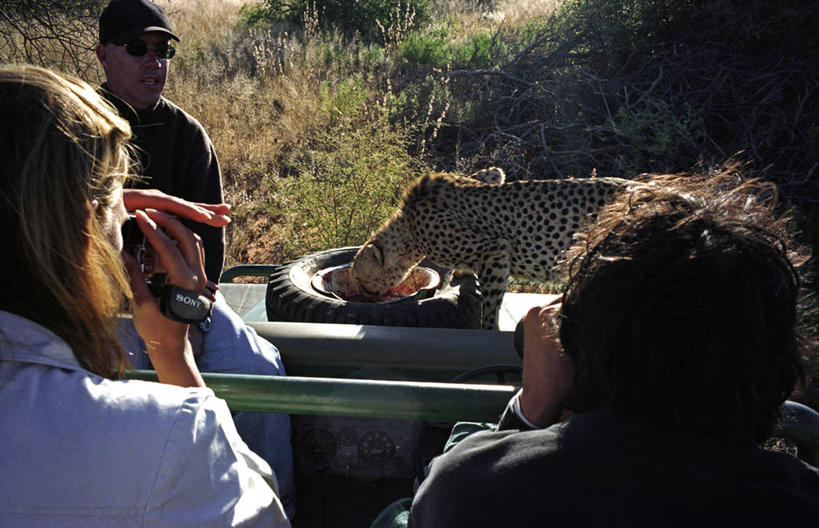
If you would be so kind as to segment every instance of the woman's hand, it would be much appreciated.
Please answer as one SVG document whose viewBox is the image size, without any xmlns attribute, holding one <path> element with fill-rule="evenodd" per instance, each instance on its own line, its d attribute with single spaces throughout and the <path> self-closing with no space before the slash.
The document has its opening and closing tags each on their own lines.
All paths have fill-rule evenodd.
<svg viewBox="0 0 819 528">
<path fill-rule="evenodd" d="M 559 421 L 564 410 L 570 399 L 573 387 L 574 367 L 573 363 L 563 350 L 557 335 L 557 326 L 554 318 L 560 311 L 559 297 L 546 306 L 532 308 L 524 318 L 523 388 L 519 395 L 520 410 L 527 419 L 540 427 L 545 427 Z"/>
<path fill-rule="evenodd" d="M 133 315 L 135 328 L 145 343 L 147 351 L 161 382 L 185 386 L 205 386 L 196 365 L 188 336 L 188 325 L 171 320 L 162 314 L 157 300 L 150 292 L 138 264 L 132 256 L 122 252 L 130 276 L 133 299 Z M 207 283 L 204 268 L 204 251 L 200 238 L 171 215 L 152 209 L 135 211 L 137 223 L 149 242 L 154 248 L 166 274 L 166 283 L 191 291 L 205 292 Z"/>
<path fill-rule="evenodd" d="M 155 189 L 123 189 L 123 200 L 127 210 L 154 209 L 216 227 L 223 227 L 231 221 L 228 215 L 232 206 L 228 204 L 211 204 L 191 202 L 174 196 L 169 195 Z"/>
</svg>

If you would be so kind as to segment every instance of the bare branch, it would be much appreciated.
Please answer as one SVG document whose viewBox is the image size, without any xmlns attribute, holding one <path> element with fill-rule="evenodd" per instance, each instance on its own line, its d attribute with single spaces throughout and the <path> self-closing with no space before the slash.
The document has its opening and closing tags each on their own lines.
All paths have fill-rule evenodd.
<svg viewBox="0 0 819 528">
<path fill-rule="evenodd" d="M 479 70 L 454 70 L 448 73 L 450 78 L 461 76 L 500 76 L 521 84 L 532 87 L 537 86 L 537 83 L 525 80 L 500 70 L 489 70 L 481 69 Z"/>
<path fill-rule="evenodd" d="M 664 71 L 662 66 L 659 67 L 659 72 L 656 78 L 645 92 L 635 101 L 634 106 L 638 106 L 644 99 L 653 93 L 656 89 L 660 82 L 663 78 Z"/>
<path fill-rule="evenodd" d="M 97 19 L 107 0 L 6 0 L 0 7 L 0 59 L 6 62 L 26 62 L 62 70 L 87 78 L 96 72 L 97 64 L 92 51 L 96 42 Z"/>
</svg>

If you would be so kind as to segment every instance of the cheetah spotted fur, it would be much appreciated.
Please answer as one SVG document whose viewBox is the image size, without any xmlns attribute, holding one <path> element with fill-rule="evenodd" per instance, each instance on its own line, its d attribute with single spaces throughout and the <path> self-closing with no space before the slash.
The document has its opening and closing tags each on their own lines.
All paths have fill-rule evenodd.
<svg viewBox="0 0 819 528">
<path fill-rule="evenodd" d="M 598 211 L 618 189 L 633 181 L 615 178 L 589 178 L 504 182 L 503 170 L 492 168 L 474 174 L 468 178 L 442 173 L 430 173 L 419 178 L 408 188 L 398 209 L 357 253 L 352 264 L 351 276 L 365 292 L 380 294 L 403 280 L 411 269 L 426 256 L 440 266 L 476 273 L 479 281 L 482 297 L 483 328 L 496 330 L 501 302 L 511 276 L 545 282 L 553 282 L 558 279 L 555 267 L 559 254 L 569 246 L 573 235 L 588 217 Z"/>
</svg>

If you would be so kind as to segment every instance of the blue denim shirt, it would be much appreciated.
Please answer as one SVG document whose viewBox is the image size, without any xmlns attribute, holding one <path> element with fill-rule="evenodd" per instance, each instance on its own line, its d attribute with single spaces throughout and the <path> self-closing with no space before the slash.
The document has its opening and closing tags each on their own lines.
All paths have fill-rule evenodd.
<svg viewBox="0 0 819 528">
<path fill-rule="evenodd" d="M 226 404 L 207 389 L 190 389 L 150 382 L 106 380 L 83 369 L 64 342 L 42 326 L 8 312 L 0 311 L 0 512 L 0 526 L 289 526 L 276 492 L 277 482 L 268 465 L 250 450 L 238 436 Z"/>
</svg>

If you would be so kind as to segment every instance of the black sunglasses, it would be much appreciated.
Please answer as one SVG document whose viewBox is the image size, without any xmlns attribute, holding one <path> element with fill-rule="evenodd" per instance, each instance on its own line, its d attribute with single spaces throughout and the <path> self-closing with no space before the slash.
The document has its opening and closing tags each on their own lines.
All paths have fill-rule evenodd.
<svg viewBox="0 0 819 528">
<path fill-rule="evenodd" d="M 135 39 L 125 44 L 125 50 L 130 56 L 140 57 L 144 56 L 149 50 L 153 50 L 158 59 L 170 59 L 175 55 L 176 49 L 167 42 L 158 44 L 154 47 L 149 47 L 143 40 Z"/>
</svg>

